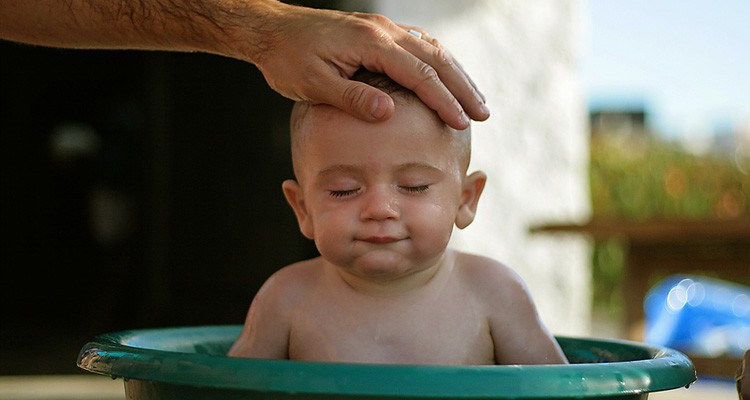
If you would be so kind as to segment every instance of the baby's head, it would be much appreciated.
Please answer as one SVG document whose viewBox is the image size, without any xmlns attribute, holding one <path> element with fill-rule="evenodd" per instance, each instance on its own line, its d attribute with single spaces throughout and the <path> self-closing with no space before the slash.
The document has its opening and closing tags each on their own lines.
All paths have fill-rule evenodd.
<svg viewBox="0 0 750 400">
<path fill-rule="evenodd" d="M 462 229 L 472 222 L 486 178 L 481 172 L 466 175 L 470 159 L 470 130 L 457 131 L 448 126 L 411 91 L 402 87 L 383 75 L 360 71 L 353 78 L 381 89 L 392 97 L 396 106 L 394 114 L 388 120 L 380 122 L 366 122 L 328 105 L 314 105 L 299 101 L 294 107 L 291 118 L 291 148 L 296 181 L 288 180 L 283 185 L 284 192 L 297 217 L 302 233 L 315 241 L 322 256 L 336 265 L 364 264 L 363 270 L 392 273 L 394 267 L 384 267 L 393 263 L 410 266 L 434 263 L 446 248 L 454 225 Z"/>
</svg>

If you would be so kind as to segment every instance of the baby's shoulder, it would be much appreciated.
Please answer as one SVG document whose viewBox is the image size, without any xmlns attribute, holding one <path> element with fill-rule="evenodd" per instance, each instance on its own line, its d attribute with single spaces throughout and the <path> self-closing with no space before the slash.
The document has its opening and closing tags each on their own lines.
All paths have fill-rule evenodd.
<svg viewBox="0 0 750 400">
<path fill-rule="evenodd" d="M 455 257 L 455 264 L 456 270 L 466 278 L 489 279 L 516 279 L 519 275 L 505 264 L 497 260 L 484 256 L 456 251 L 454 251 Z"/>
<path fill-rule="evenodd" d="M 527 292 L 526 286 L 521 277 L 511 268 L 505 264 L 499 261 L 488 257 L 472 254 L 460 252 L 455 252 L 455 268 L 461 282 L 466 285 L 474 292 L 481 296 L 490 294 L 494 296 L 497 295 L 516 295 Z"/>
<path fill-rule="evenodd" d="M 320 268 L 318 268 L 319 258 L 312 258 L 290 264 L 276 271 L 269 279 L 277 279 L 291 282 L 302 281 L 315 277 L 319 272 Z"/>
<path fill-rule="evenodd" d="M 274 273 L 267 279 L 257 294 L 267 298 L 279 300 L 284 299 L 287 301 L 294 297 L 298 297 L 305 294 L 319 280 L 320 268 L 317 268 L 316 259 L 310 259 L 285 266 Z"/>
</svg>

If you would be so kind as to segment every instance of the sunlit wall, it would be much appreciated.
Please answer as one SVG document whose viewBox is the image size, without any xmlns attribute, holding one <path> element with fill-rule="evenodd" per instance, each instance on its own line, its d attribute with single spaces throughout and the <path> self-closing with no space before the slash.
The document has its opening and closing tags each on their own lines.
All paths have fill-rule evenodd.
<svg viewBox="0 0 750 400">
<path fill-rule="evenodd" d="M 589 150 L 587 117 L 577 75 L 578 47 L 581 26 L 582 4 L 578 1 L 393 1 L 372 1 L 373 10 L 389 17 L 399 23 L 422 27 L 451 51 L 469 73 L 486 96 L 492 115 L 488 121 L 473 124 L 473 158 L 470 170 L 480 169 L 489 174 L 489 181 L 480 203 L 477 220 L 465 230 L 455 232 L 453 247 L 498 259 L 514 268 L 526 281 L 550 330 L 557 334 L 587 334 L 590 326 L 590 246 L 583 238 L 559 236 L 547 237 L 529 234 L 530 225 L 561 221 L 584 221 L 590 212 L 587 171 Z M 362 8 L 363 2 L 352 2 L 353 6 Z"/>
</svg>

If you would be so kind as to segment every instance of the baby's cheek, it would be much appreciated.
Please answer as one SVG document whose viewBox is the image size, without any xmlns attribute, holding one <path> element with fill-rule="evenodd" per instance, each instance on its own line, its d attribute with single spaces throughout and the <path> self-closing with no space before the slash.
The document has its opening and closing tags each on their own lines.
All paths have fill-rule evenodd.
<svg viewBox="0 0 750 400">
<path fill-rule="evenodd" d="M 339 253 L 345 250 L 352 238 L 351 229 L 342 213 L 331 212 L 319 215 L 315 223 L 315 244 L 322 256 L 340 257 Z"/>
<path fill-rule="evenodd" d="M 411 230 L 413 238 L 415 238 L 425 247 L 439 247 L 447 245 L 453 228 L 456 213 L 439 206 L 423 207 L 419 210 L 414 212 L 417 214 L 411 224 Z"/>
</svg>

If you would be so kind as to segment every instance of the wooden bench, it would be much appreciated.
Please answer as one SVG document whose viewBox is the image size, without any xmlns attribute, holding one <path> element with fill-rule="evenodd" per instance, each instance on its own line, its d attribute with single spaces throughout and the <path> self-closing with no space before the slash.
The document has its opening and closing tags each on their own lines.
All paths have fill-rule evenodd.
<svg viewBox="0 0 750 400">
<path fill-rule="evenodd" d="M 626 247 L 626 257 L 622 283 L 623 300 L 625 308 L 625 323 L 629 340 L 643 341 L 644 323 L 643 301 L 655 278 L 678 273 L 701 273 L 725 280 L 750 285 L 750 217 L 729 220 L 710 219 L 691 220 L 673 219 L 652 219 L 640 221 L 613 219 L 593 219 L 583 224 L 565 223 L 534 226 L 529 229 L 533 233 L 574 233 L 587 235 L 595 240 L 621 239 Z M 741 360 L 727 359 L 714 359 L 691 356 L 699 373 L 705 372 L 714 375 L 733 377 Z"/>
</svg>

